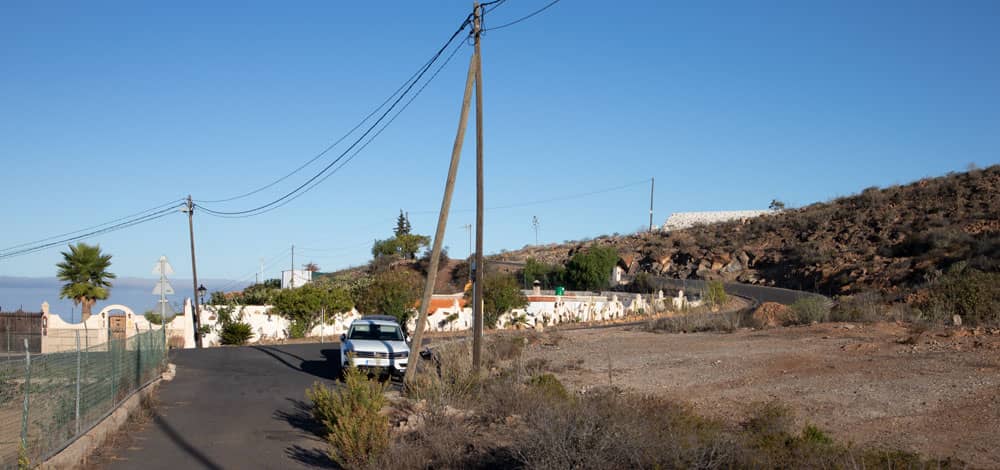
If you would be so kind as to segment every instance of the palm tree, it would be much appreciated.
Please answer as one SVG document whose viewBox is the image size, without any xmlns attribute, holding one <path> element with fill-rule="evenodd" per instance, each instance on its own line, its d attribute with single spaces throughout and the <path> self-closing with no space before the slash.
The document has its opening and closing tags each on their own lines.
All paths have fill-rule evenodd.
<svg viewBox="0 0 1000 470">
<path fill-rule="evenodd" d="M 99 245 L 89 245 L 81 242 L 74 245 L 69 245 L 70 252 L 62 252 L 64 261 L 57 264 L 59 270 L 57 275 L 58 279 L 65 282 L 60 293 L 60 298 L 67 299 L 72 299 L 75 305 L 82 306 L 82 320 L 86 321 L 91 314 L 91 308 L 97 300 L 103 300 L 108 298 L 111 285 L 110 280 L 116 278 L 116 275 L 107 271 L 111 264 L 111 255 L 102 254 Z"/>
</svg>

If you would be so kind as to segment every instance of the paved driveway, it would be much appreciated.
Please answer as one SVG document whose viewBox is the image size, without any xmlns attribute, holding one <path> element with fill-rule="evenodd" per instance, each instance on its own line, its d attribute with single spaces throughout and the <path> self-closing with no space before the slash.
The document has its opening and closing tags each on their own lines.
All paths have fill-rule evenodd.
<svg viewBox="0 0 1000 470">
<path fill-rule="evenodd" d="M 339 345 L 335 343 L 270 346 L 255 346 L 176 351 L 171 360 L 177 365 L 177 378 L 162 385 L 158 393 L 159 403 L 154 419 L 133 435 L 131 447 L 114 451 L 115 459 L 107 467 L 115 469 L 169 469 L 188 468 L 231 469 L 270 468 L 276 469 L 322 467 L 333 465 L 326 456 L 324 443 L 310 431 L 303 391 L 316 381 L 333 382 L 339 373 Z"/>
</svg>

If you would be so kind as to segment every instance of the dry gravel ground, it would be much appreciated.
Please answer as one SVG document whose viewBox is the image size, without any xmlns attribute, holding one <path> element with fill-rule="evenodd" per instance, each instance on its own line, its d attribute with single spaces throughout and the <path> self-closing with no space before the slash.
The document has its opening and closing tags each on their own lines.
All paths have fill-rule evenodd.
<svg viewBox="0 0 1000 470">
<path fill-rule="evenodd" d="M 749 402 L 777 399 L 793 409 L 799 424 L 813 423 L 843 442 L 904 449 L 935 457 L 956 457 L 977 468 L 1000 468 L 1000 330 L 936 329 L 920 333 L 906 325 L 891 323 L 863 324 L 828 324 L 726 333 L 671 334 L 646 332 L 635 326 L 553 333 L 563 338 L 555 345 L 540 345 L 527 349 L 527 358 L 544 357 L 567 387 L 577 390 L 609 384 L 609 355 L 612 385 L 631 390 L 673 397 L 691 403 L 700 414 L 740 422 Z"/>
</svg>

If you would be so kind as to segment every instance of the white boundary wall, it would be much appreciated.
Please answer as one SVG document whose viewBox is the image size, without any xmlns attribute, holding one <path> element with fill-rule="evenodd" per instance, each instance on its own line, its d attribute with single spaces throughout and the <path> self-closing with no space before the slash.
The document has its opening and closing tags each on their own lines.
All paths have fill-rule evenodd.
<svg viewBox="0 0 1000 470">
<path fill-rule="evenodd" d="M 696 212 L 686 212 L 672 213 L 666 220 L 662 227 L 662 231 L 668 231 L 689 228 L 701 224 L 707 224 L 754 218 L 763 215 L 774 212 L 769 210 L 741 210 L 739 211 L 718 211 Z"/>
</svg>

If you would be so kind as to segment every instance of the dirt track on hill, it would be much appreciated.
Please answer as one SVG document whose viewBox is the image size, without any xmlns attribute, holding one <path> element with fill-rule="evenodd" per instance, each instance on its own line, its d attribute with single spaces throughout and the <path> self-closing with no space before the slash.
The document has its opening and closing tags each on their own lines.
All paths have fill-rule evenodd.
<svg viewBox="0 0 1000 470">
<path fill-rule="evenodd" d="M 691 403 L 699 413 L 737 423 L 742 419 L 749 402 L 777 399 L 793 408 L 798 424 L 813 423 L 843 441 L 915 451 L 927 456 L 956 457 L 978 468 L 1000 468 L 1000 448 L 996 430 L 1000 429 L 1000 330 L 941 329 L 915 334 L 905 324 L 881 323 L 877 324 L 826 324 L 755 331 L 742 330 L 732 334 L 716 333 L 678 334 L 651 333 L 632 327 L 560 332 L 562 339 L 557 346 L 529 347 L 528 357 L 544 357 L 567 387 L 578 390 L 609 384 L 609 353 L 612 384 L 617 387 L 672 397 Z"/>
</svg>

